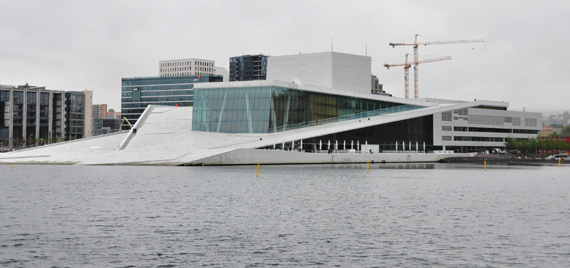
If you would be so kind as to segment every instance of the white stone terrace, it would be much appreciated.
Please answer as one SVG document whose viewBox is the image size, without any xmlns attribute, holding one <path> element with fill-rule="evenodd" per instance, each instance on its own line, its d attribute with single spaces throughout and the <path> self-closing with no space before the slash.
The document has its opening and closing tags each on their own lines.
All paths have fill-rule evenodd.
<svg viewBox="0 0 570 268">
<path fill-rule="evenodd" d="M 233 134 L 192 131 L 192 107 L 149 106 L 141 118 L 131 131 L 116 133 L 40 147 L 0 154 L 0 163 L 71 164 L 96 165 L 180 165 L 199 162 L 204 159 L 241 149 L 251 149 L 320 136 L 350 130 L 356 129 L 429 115 L 434 113 L 482 105 L 497 105 L 497 102 L 483 101 L 475 101 L 450 104 L 438 104 L 425 108 L 344 121 L 274 133 Z"/>
</svg>

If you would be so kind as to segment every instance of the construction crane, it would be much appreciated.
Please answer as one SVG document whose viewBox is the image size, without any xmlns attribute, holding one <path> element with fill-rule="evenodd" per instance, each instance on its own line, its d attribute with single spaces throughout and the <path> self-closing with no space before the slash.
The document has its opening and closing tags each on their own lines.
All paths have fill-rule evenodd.
<svg viewBox="0 0 570 268">
<path fill-rule="evenodd" d="M 122 131 L 122 127 L 124 122 L 126 121 L 131 129 L 132 129 L 132 125 L 126 117 L 123 117 L 123 118 L 120 125 L 119 131 Z"/>
<path fill-rule="evenodd" d="M 419 98 L 418 86 L 419 88 L 418 77 L 418 47 L 421 45 L 427 46 L 427 45 L 450 44 L 463 43 L 467 43 L 484 42 L 484 40 L 482 39 L 460 40 L 438 41 L 418 42 L 418 35 L 416 33 L 414 43 L 410 44 L 402 43 L 390 43 L 389 45 L 395 48 L 395 46 L 413 46 L 414 52 L 414 79 L 415 77 L 414 86 L 414 90 L 415 98 Z"/>
<path fill-rule="evenodd" d="M 384 64 L 384 65 L 388 70 L 391 66 L 392 67 L 404 66 L 404 70 L 405 74 L 404 78 L 405 80 L 405 98 L 409 98 L 409 68 L 411 67 L 411 63 L 408 62 L 408 58 L 409 54 L 406 54 L 405 59 L 405 63 L 403 64 Z M 452 60 L 451 56 L 446 56 L 444 57 L 427 59 L 414 62 L 416 65 L 420 63 L 425 63 L 438 61 L 445 60 Z M 417 89 L 415 98 L 418 98 Z"/>
</svg>

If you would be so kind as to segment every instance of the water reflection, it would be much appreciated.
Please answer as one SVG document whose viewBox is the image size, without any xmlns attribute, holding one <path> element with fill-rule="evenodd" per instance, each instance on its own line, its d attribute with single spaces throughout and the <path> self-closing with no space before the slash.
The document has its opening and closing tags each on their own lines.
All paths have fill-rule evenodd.
<svg viewBox="0 0 570 268">
<path fill-rule="evenodd" d="M 0 165 L 0 267 L 183 267 L 202 266 L 225 267 L 305 266 L 412 267 L 434 266 L 455 267 L 521 267 L 564 267 L 570 260 L 567 250 L 570 246 L 570 211 L 568 167 L 496 167 L 483 171 L 482 166 L 439 164 L 373 164 L 366 174 L 366 164 L 336 165 L 261 166 L 258 178 L 255 166 L 213 167 L 177 167 L 15 166 L 12 173 L 9 165 Z"/>
</svg>

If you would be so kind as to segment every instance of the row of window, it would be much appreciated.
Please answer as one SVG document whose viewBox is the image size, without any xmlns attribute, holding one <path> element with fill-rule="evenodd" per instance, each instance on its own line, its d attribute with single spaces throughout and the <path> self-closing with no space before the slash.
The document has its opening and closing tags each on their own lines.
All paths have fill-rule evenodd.
<svg viewBox="0 0 570 268">
<path fill-rule="evenodd" d="M 181 72 L 177 73 L 163 73 L 159 76 L 162 77 L 176 77 L 185 76 L 198 75 L 196 76 L 203 75 L 212 75 L 215 73 L 211 72 L 194 72 L 194 74 L 193 74 L 190 72 Z"/>
<path fill-rule="evenodd" d="M 504 142 L 504 138 L 500 137 L 481 137 L 463 136 L 442 136 L 442 141 L 452 141 L 452 137 L 454 142 L 455 141 L 463 141 L 482 142 Z"/>
<path fill-rule="evenodd" d="M 466 110 L 464 109 L 452 111 L 453 113 L 461 116 L 453 116 L 451 111 L 441 113 L 441 121 L 451 122 L 452 120 L 457 121 L 461 120 L 466 121 L 470 124 L 490 125 L 501 126 L 507 123 L 512 124 L 512 126 L 521 126 L 521 118 L 517 117 L 490 116 L 488 115 L 472 115 L 466 116 Z M 526 127 L 537 127 L 537 118 L 524 118 L 524 122 Z"/>
<path fill-rule="evenodd" d="M 174 86 L 175 85 L 196 83 L 205 82 L 215 82 L 216 77 L 205 77 L 203 76 L 199 78 L 196 76 L 179 76 L 177 77 L 163 78 L 159 77 L 147 78 L 123 78 L 122 81 L 123 91 L 125 91 L 125 86 L 140 86 L 151 85 L 155 86 L 164 85 L 162 86 L 170 85 Z M 133 90 L 132 89 L 126 90 L 128 91 Z"/>
<path fill-rule="evenodd" d="M 160 71 L 161 73 L 168 72 L 173 72 L 186 71 L 190 71 L 192 70 L 191 67 L 177 67 L 173 68 L 161 68 Z"/>
<path fill-rule="evenodd" d="M 122 107 L 124 104 L 131 103 L 144 103 L 148 102 L 167 101 L 191 101 L 193 100 L 193 96 L 182 95 L 180 96 L 173 96 L 153 97 L 145 97 L 138 100 L 126 98 L 122 99 Z"/>
<path fill-rule="evenodd" d="M 36 104 L 37 102 L 37 93 L 35 92 L 27 92 L 27 96 L 28 104 Z M 0 91 L 0 101 L 9 102 L 10 100 L 10 91 L 9 91 L 4 90 Z M 43 105 L 49 105 L 49 93 L 41 93 L 40 96 L 40 104 Z M 14 96 L 16 104 L 17 103 L 23 103 L 23 91 L 14 91 Z"/>
<path fill-rule="evenodd" d="M 177 95 L 186 96 L 192 96 L 193 94 L 193 90 L 166 90 L 164 91 L 145 91 L 141 92 L 141 97 L 160 96 L 179 96 Z M 132 98 L 133 95 L 132 92 L 122 92 L 122 98 Z"/>
<path fill-rule="evenodd" d="M 165 67 L 184 66 L 190 66 L 192 63 L 192 61 L 177 61 L 175 62 L 171 62 L 161 63 L 161 67 Z M 214 66 L 214 62 L 208 62 L 194 61 L 194 65 L 197 66 L 208 66 L 212 67 Z"/>
<path fill-rule="evenodd" d="M 452 131 L 463 132 L 479 132 L 500 133 L 506 133 L 527 134 L 538 134 L 540 130 L 518 129 L 513 129 L 491 128 L 469 127 L 458 127 L 456 126 L 452 128 L 452 126 L 442 126 L 442 131 Z"/>
</svg>

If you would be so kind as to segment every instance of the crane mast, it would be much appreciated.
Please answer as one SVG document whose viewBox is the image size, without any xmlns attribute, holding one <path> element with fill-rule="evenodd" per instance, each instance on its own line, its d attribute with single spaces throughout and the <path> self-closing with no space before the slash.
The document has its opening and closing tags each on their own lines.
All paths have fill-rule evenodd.
<svg viewBox="0 0 570 268">
<path fill-rule="evenodd" d="M 411 65 L 408 60 L 408 58 L 409 54 L 406 54 L 405 59 L 405 63 L 401 64 L 384 64 L 384 65 L 388 70 L 391 66 L 392 67 L 404 66 L 405 92 L 405 98 L 409 98 L 409 69 Z M 416 66 L 421 63 L 426 63 L 444 60 L 452 60 L 451 56 L 446 56 L 444 57 L 427 59 L 418 61 L 415 61 Z M 417 91 L 416 94 L 415 98 L 417 98 Z"/>
<path fill-rule="evenodd" d="M 484 42 L 484 40 L 482 39 L 460 40 L 440 41 L 418 42 L 418 34 L 415 34 L 414 44 L 398 43 L 390 43 L 389 45 L 395 48 L 395 46 L 413 46 L 414 54 L 414 97 L 417 98 L 419 97 L 419 83 L 418 78 L 419 74 L 418 65 L 419 64 L 418 57 L 418 48 L 420 44 L 425 46 L 429 45 L 446 44 L 467 43 Z"/>
</svg>

